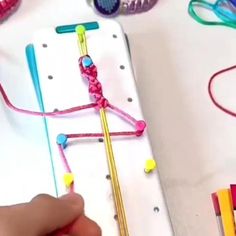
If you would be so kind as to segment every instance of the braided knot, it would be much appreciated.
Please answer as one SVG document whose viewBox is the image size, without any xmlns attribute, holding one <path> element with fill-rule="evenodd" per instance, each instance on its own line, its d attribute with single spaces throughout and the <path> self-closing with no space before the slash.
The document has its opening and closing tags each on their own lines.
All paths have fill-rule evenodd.
<svg viewBox="0 0 236 236">
<path fill-rule="evenodd" d="M 97 69 L 96 67 L 89 56 L 88 55 L 81 57 L 79 60 L 79 66 L 81 71 L 82 77 L 88 80 L 89 84 L 89 91 L 90 95 L 94 98 L 97 105 L 99 109 L 102 108 L 106 108 L 108 105 L 108 101 L 103 95 L 102 86 L 100 82 L 98 81 L 97 76 Z"/>
</svg>

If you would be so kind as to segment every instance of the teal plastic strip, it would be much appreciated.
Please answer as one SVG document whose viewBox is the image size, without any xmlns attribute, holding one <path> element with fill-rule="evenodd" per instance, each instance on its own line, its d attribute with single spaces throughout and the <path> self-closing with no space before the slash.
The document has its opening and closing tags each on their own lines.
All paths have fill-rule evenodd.
<svg viewBox="0 0 236 236">
<path fill-rule="evenodd" d="M 79 25 L 83 25 L 86 29 L 87 30 L 94 30 L 99 29 L 99 25 L 98 22 L 89 22 L 85 23 L 80 23 L 71 25 L 57 26 L 55 29 L 55 30 L 58 34 L 71 33 L 75 32 L 75 28 Z"/>
<path fill-rule="evenodd" d="M 35 54 L 34 46 L 31 44 L 26 47 L 26 54 L 28 65 L 33 83 L 37 97 L 38 102 L 40 107 L 41 112 L 45 112 L 42 95 L 40 85 L 38 72 Z M 52 155 L 52 151 L 49 139 L 49 135 L 47 122 L 46 118 L 43 118 L 44 122 L 45 130 L 47 138 L 48 145 L 50 157 L 51 164 L 54 182 L 55 190 L 57 198 L 58 196 L 58 191 L 54 165 Z"/>
</svg>

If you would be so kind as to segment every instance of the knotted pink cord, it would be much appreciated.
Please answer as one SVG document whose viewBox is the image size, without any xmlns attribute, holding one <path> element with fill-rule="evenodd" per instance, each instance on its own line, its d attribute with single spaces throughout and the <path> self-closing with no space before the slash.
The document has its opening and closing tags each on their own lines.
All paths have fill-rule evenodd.
<svg viewBox="0 0 236 236">
<path fill-rule="evenodd" d="M 97 76 L 97 70 L 96 66 L 92 63 L 90 66 L 86 67 L 83 65 L 83 61 L 84 59 L 88 59 L 91 60 L 89 56 L 87 55 L 88 56 L 84 56 L 79 59 L 79 66 L 81 71 L 82 77 L 88 80 L 89 84 L 89 92 L 91 96 L 95 99 L 96 104 L 97 104 L 99 109 L 102 108 L 106 108 L 108 104 L 108 102 L 106 98 L 103 95 L 101 83 L 98 81 Z"/>
<path fill-rule="evenodd" d="M 110 104 L 103 94 L 102 89 L 101 83 L 97 80 L 97 68 L 93 63 L 86 67 L 84 65 L 83 59 L 86 57 L 86 59 L 90 59 L 90 64 L 92 61 L 88 55 L 79 59 L 79 65 L 81 72 L 82 76 L 88 81 L 89 85 L 89 91 L 90 95 L 94 98 L 95 102 L 90 104 L 69 108 L 61 111 L 53 112 L 41 112 L 31 111 L 19 108 L 18 108 L 11 103 L 2 85 L 0 83 L 0 92 L 7 107 L 17 112 L 23 113 L 29 115 L 39 116 L 44 117 L 54 117 L 64 115 L 86 109 L 93 108 L 99 109 L 104 108 L 109 108 L 113 111 L 117 113 L 119 117 L 123 117 L 135 127 L 135 131 L 129 131 L 111 132 L 110 135 L 113 136 L 141 136 L 146 128 L 146 123 L 141 120 L 137 120 L 124 111 Z M 63 162 L 67 172 L 72 174 L 72 171 L 66 158 L 64 151 L 66 145 L 62 144 L 58 144 L 59 153 Z M 81 134 L 70 134 L 64 136 L 67 138 L 71 138 L 102 137 L 105 135 L 102 133 L 85 133 Z M 73 182 L 69 189 L 70 192 L 74 192 L 74 184 Z"/>
</svg>

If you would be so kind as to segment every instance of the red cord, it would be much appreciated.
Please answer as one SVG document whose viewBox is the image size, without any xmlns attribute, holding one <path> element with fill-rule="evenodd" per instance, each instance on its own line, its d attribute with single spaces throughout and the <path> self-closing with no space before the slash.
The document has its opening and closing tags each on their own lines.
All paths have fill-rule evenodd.
<svg viewBox="0 0 236 236">
<path fill-rule="evenodd" d="M 217 77 L 218 76 L 226 72 L 236 69 L 236 65 L 233 66 L 225 69 L 224 69 L 215 73 L 210 79 L 208 85 L 208 92 L 211 99 L 215 106 L 225 113 L 234 117 L 236 117 L 236 112 L 233 111 L 228 109 L 229 108 L 225 108 L 224 106 L 217 102 L 212 91 L 213 83 L 214 81 Z"/>
</svg>

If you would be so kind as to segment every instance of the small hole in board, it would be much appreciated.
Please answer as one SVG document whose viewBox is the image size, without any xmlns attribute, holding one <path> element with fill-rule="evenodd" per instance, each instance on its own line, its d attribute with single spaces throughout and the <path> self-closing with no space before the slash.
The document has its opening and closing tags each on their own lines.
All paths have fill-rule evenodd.
<svg viewBox="0 0 236 236">
<path fill-rule="evenodd" d="M 53 79 L 53 76 L 52 75 L 48 75 L 48 79 L 51 80 Z"/>
<path fill-rule="evenodd" d="M 59 109 L 56 108 L 52 111 L 55 112 L 59 112 Z"/>
<path fill-rule="evenodd" d="M 116 214 L 115 216 L 114 214 L 114 218 L 117 222 L 118 218 L 118 215 Z"/>
<path fill-rule="evenodd" d="M 106 174 L 106 179 L 109 180 L 111 180 L 111 176 L 108 174 L 107 176 Z"/>
<path fill-rule="evenodd" d="M 103 138 L 99 138 L 98 141 L 102 143 L 104 140 Z"/>
<path fill-rule="evenodd" d="M 120 65 L 120 69 L 123 70 L 125 69 L 125 66 L 124 65 Z"/>
<path fill-rule="evenodd" d="M 48 46 L 48 45 L 44 43 L 43 45 L 42 43 L 42 47 L 47 48 Z"/>
<path fill-rule="evenodd" d="M 153 207 L 155 208 L 153 209 L 155 213 L 157 213 L 161 210 L 157 207 Z"/>
<path fill-rule="evenodd" d="M 128 102 L 132 102 L 133 100 L 130 96 L 127 100 Z"/>
<path fill-rule="evenodd" d="M 113 34 L 113 38 L 117 38 L 117 35 L 115 34 Z"/>
</svg>

